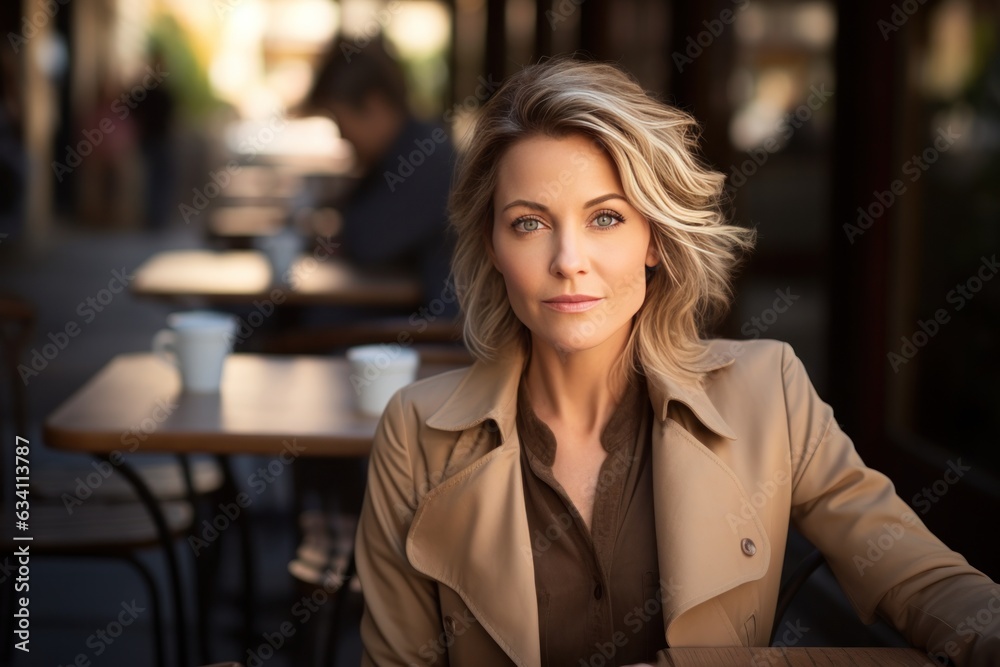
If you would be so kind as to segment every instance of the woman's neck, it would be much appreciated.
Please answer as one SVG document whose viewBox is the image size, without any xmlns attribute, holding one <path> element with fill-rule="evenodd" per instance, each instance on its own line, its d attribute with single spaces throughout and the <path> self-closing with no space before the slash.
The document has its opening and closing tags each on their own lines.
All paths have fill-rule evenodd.
<svg viewBox="0 0 1000 667">
<path fill-rule="evenodd" d="M 618 362 L 625 350 L 630 328 L 626 328 L 594 349 L 568 353 L 557 349 L 533 337 L 531 355 L 525 379 L 533 410 L 540 419 L 548 424 L 585 435 L 600 435 L 626 390 L 627 380 Z"/>
</svg>

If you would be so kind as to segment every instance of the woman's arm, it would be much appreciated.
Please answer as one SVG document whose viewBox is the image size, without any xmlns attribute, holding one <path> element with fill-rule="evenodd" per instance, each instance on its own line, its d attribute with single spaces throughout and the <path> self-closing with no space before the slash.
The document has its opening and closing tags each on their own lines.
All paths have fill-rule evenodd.
<svg viewBox="0 0 1000 667">
<path fill-rule="evenodd" d="M 889 478 L 865 466 L 847 435 L 841 432 L 830 407 L 818 397 L 800 361 L 786 344 L 783 356 L 783 372 L 793 472 L 792 517 L 799 530 L 823 553 L 862 620 L 871 622 L 876 611 L 894 626 L 913 644 L 926 649 L 935 657 L 946 656 L 962 667 L 1000 665 L 1000 587 L 937 539 L 909 506 L 898 497 Z"/>
<path fill-rule="evenodd" d="M 417 503 L 417 487 L 414 483 L 407 434 L 416 432 L 406 421 L 415 419 L 413 414 L 408 415 L 398 392 L 387 407 L 376 433 L 370 458 L 368 483 L 356 539 L 356 559 L 365 605 L 361 626 L 363 649 L 362 664 L 381 667 L 395 665 L 447 665 L 447 658 L 434 650 L 442 628 L 435 583 L 412 568 L 405 555 L 406 538 Z"/>
</svg>

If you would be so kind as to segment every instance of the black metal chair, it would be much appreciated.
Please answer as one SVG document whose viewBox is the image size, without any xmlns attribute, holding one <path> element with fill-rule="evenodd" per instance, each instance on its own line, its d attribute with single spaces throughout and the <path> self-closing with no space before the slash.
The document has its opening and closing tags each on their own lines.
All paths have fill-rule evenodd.
<svg viewBox="0 0 1000 667">
<path fill-rule="evenodd" d="M 34 307 L 17 297 L 0 294 L 0 407 L 0 435 L 3 439 L 0 454 L 0 511 L 6 530 L 0 540 L 0 557 L 10 558 L 21 545 L 29 544 L 32 557 L 61 558 L 115 558 L 124 560 L 136 568 L 148 590 L 155 637 L 156 664 L 161 667 L 166 665 L 165 618 L 160 594 L 152 573 L 135 555 L 142 550 L 162 546 L 160 535 L 145 506 L 132 498 L 120 497 L 113 503 L 90 500 L 69 512 L 60 500 L 53 502 L 42 494 L 36 495 L 30 485 L 24 495 L 31 505 L 27 534 L 32 538 L 30 542 L 17 540 L 6 532 L 14 529 L 15 492 L 26 489 L 9 487 L 9 463 L 14 461 L 14 451 L 7 451 L 7 443 L 14 443 L 16 435 L 28 440 L 29 452 L 42 446 L 41 440 L 30 435 L 25 386 L 19 379 L 17 368 L 22 354 L 32 337 L 36 319 Z M 188 535 L 193 523 L 193 506 L 186 500 L 175 499 L 159 503 L 169 534 L 175 539 Z M 10 626 L 15 599 L 12 576 L 5 582 L 2 592 L 5 625 Z M 179 664 L 187 664 L 186 633 L 181 625 L 186 610 L 176 609 Z M 15 644 L 13 631 L 6 631 L 0 647 L 0 655 L 9 660 Z M 33 467 L 29 479 L 37 473 Z M 174 581 L 175 591 L 181 582 Z M 118 488 L 109 484 L 109 491 Z"/>
<path fill-rule="evenodd" d="M 290 563 L 289 570 L 293 577 L 308 590 L 313 592 L 322 590 L 328 597 L 321 608 L 318 626 L 320 630 L 316 635 L 310 664 L 314 667 L 330 667 L 336 664 L 340 642 L 340 636 L 344 628 L 344 615 L 356 570 L 353 545 L 348 551 L 337 555 L 323 565 L 306 563 L 300 558 Z"/>
<path fill-rule="evenodd" d="M 821 552 L 814 548 L 806 557 L 802 559 L 782 583 L 780 588 L 769 645 L 773 645 L 775 636 L 781 620 L 785 615 L 792 601 L 809 578 L 817 569 L 827 564 Z"/>
</svg>

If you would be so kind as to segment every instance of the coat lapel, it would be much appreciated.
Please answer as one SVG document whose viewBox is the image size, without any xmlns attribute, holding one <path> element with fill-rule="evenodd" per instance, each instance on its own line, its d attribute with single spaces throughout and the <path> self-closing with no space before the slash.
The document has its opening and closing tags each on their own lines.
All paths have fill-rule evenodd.
<svg viewBox="0 0 1000 667">
<path fill-rule="evenodd" d="M 738 440 L 736 435 L 718 412 L 704 389 L 668 382 L 665 387 L 648 387 L 658 419 L 654 426 L 652 456 L 658 560 L 663 588 L 663 613 L 666 636 L 670 646 L 742 643 L 741 639 L 716 598 L 741 584 L 764 577 L 770 558 L 770 544 L 763 525 L 754 511 L 750 521 L 732 522 L 731 517 L 740 517 L 741 509 L 753 507 L 741 483 L 731 468 L 708 447 L 670 415 L 672 400 L 685 405 L 710 432 L 708 437 Z M 716 362 L 710 370 L 717 370 L 733 363 L 732 355 L 713 355 Z M 745 553 L 744 539 L 753 542 L 752 555 Z M 710 605 L 694 610 L 697 606 L 706 602 Z"/>
<path fill-rule="evenodd" d="M 518 666 L 540 665 L 539 627 L 532 554 L 521 474 L 520 446 L 516 430 L 516 394 L 524 360 L 515 358 L 504 364 L 475 364 L 455 392 L 426 423 L 429 427 L 450 431 L 465 431 L 454 449 L 461 450 L 489 440 L 479 429 L 498 431 L 500 445 L 481 454 L 473 462 L 427 493 L 414 517 L 407 543 L 407 555 L 415 569 L 455 590 L 490 635 Z"/>
<path fill-rule="evenodd" d="M 539 627 L 532 555 L 521 477 L 519 447 L 515 441 L 508 441 L 430 492 L 415 516 L 407 543 L 407 555 L 415 569 L 455 590 L 484 628 L 518 666 L 540 665 Z"/>
</svg>

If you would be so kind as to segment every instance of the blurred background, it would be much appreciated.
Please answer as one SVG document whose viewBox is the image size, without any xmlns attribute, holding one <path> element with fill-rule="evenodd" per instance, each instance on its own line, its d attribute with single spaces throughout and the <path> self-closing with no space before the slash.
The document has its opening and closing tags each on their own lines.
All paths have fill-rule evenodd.
<svg viewBox="0 0 1000 667">
<path fill-rule="evenodd" d="M 1000 578 L 996 516 L 1000 510 L 1000 293 L 1000 151 L 1000 5 L 991 0 L 822 1 L 719 0 L 691 3 L 650 0 L 72 0 L 4 1 L 0 13 L 0 291 L 21 297 L 37 310 L 38 319 L 21 361 L 78 314 L 77 304 L 106 285 L 113 269 L 132 270 L 158 253 L 188 249 L 238 250 L 253 247 L 252 238 L 292 226 L 315 238 L 338 238 L 345 199 L 363 176 L 364 160 L 333 117 L 308 104 L 318 71 L 338 34 L 337 52 L 348 60 L 377 43 L 401 63 L 408 111 L 418 121 L 442 127 L 459 151 L 470 119 L 505 76 L 546 56 L 562 54 L 616 62 L 662 100 L 688 110 L 702 123 L 704 159 L 728 175 L 731 217 L 759 232 L 759 246 L 737 277 L 734 308 L 715 334 L 739 338 L 774 338 L 790 342 L 866 462 L 890 475 L 901 495 L 938 536 L 995 579 Z M 122 601 L 143 596 L 142 587 L 100 564 L 39 561 L 34 567 L 32 609 L 38 664 L 70 664 L 82 652 L 95 664 L 133 664 L 150 653 L 148 618 L 97 656 L 87 638 L 114 617 Z M 29 431 L 37 435 L 46 416 L 118 353 L 146 350 L 172 305 L 127 294 L 110 305 L 27 386 Z M 287 475 L 254 507 L 261 588 L 259 631 L 277 628 L 303 592 L 288 566 L 302 537 L 296 486 Z M 240 582 L 222 571 L 209 657 L 253 662 L 240 641 Z M 315 636 L 331 632 L 314 624 L 276 652 L 269 664 L 310 664 Z M 804 642 L 894 642 L 889 633 L 822 634 L 834 621 L 816 617 Z M 813 615 L 848 604 L 821 581 L 810 594 L 832 602 L 811 605 Z M 356 627 L 344 622 L 341 664 L 357 664 Z M 286 328 L 327 323 L 324 313 L 308 312 L 284 321 Z M 239 457 L 237 479 L 255 468 L 254 457 Z M 314 341 L 304 353 L 336 347 Z"/>
</svg>

